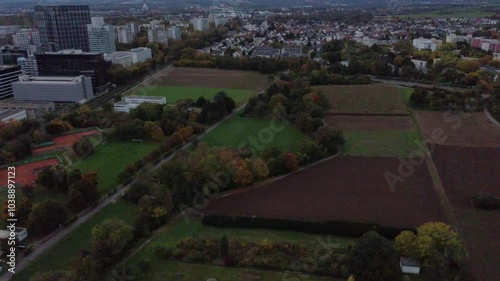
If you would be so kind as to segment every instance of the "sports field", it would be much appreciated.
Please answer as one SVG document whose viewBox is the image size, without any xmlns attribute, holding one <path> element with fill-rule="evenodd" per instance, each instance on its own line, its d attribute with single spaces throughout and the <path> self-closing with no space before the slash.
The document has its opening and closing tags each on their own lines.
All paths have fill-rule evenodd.
<svg viewBox="0 0 500 281">
<path fill-rule="evenodd" d="M 32 150 L 33 155 L 37 155 L 45 153 L 62 148 L 71 146 L 75 143 L 79 141 L 83 136 L 86 136 L 97 135 L 101 133 L 97 130 L 92 130 L 90 131 L 82 132 L 60 136 L 53 139 L 54 144 L 53 145 L 41 147 L 33 149 Z"/>
<path fill-rule="evenodd" d="M 284 121 L 274 121 L 270 119 L 263 118 L 241 117 L 238 113 L 232 117 L 203 137 L 200 141 L 208 143 L 211 146 L 221 147 L 226 146 L 237 148 L 245 146 L 258 153 L 262 152 L 267 147 L 276 147 L 283 151 L 298 152 L 302 146 L 303 142 L 311 139 L 291 123 Z"/>
<path fill-rule="evenodd" d="M 206 99 L 212 100 L 219 91 L 223 91 L 227 93 L 230 97 L 234 99 L 237 106 L 246 103 L 251 96 L 252 96 L 258 93 L 250 90 L 215 88 L 189 87 L 161 86 L 157 86 L 153 87 L 145 87 L 137 89 L 133 93 L 134 95 L 147 96 L 159 96 L 166 97 L 168 103 L 174 103 L 180 100 L 187 99 L 191 99 L 195 102 L 199 97 L 203 97 Z"/>
<path fill-rule="evenodd" d="M 50 167 L 59 164 L 59 160 L 56 158 L 50 158 L 42 161 L 34 162 L 19 166 L 15 166 L 15 175 L 14 180 L 16 184 L 33 184 L 36 179 L 35 171 L 46 167 Z M 8 185 L 8 170 L 3 168 L 0 172 L 0 187 L 4 187 Z"/>
<path fill-rule="evenodd" d="M 98 183 L 97 188 L 99 194 L 105 194 L 115 188 L 120 182 L 118 175 L 124 170 L 127 165 L 134 163 L 148 154 L 158 147 L 159 143 L 127 143 L 121 142 L 119 143 L 109 143 L 98 146 L 95 150 L 92 155 L 73 164 L 71 168 L 80 169 L 83 173 L 91 171 L 97 172 Z"/>
</svg>

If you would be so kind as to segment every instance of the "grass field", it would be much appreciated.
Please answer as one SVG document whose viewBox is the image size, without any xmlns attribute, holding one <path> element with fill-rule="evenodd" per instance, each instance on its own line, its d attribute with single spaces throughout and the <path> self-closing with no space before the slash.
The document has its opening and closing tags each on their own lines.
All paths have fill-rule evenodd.
<svg viewBox="0 0 500 281">
<path fill-rule="evenodd" d="M 303 142 L 310 139 L 291 123 L 278 121 L 275 122 L 269 119 L 261 118 L 241 117 L 238 113 L 202 138 L 201 141 L 207 143 L 211 146 L 228 146 L 236 148 L 244 144 L 251 149 L 254 149 L 258 153 L 262 151 L 267 147 L 275 147 L 285 151 L 296 152 L 300 150 Z"/>
<path fill-rule="evenodd" d="M 153 263 L 153 267 L 151 271 L 155 272 L 152 276 L 158 276 L 147 280 L 166 280 L 161 278 L 161 274 L 157 275 L 156 270 L 168 274 L 163 268 L 178 268 L 169 274 L 180 272 L 186 274 L 187 279 L 181 280 L 206 280 L 209 276 L 203 279 L 202 277 L 208 274 L 213 274 L 219 280 L 243 280 L 238 278 L 220 279 L 219 278 L 228 278 L 223 274 L 232 274 L 228 276 L 239 276 L 239 274 L 244 274 L 247 270 L 242 270 L 234 269 L 234 272 L 221 268 L 209 266 L 198 266 L 186 265 L 186 267 L 177 267 L 183 263 L 161 261 L 157 261 L 154 256 L 155 248 L 159 246 L 168 248 L 175 247 L 178 241 L 188 237 L 199 236 L 216 238 L 218 239 L 225 234 L 229 240 L 233 239 L 237 239 L 245 241 L 260 242 L 265 238 L 273 242 L 287 241 L 299 243 L 305 246 L 316 247 L 320 241 L 342 245 L 349 243 L 354 240 L 349 238 L 312 234 L 290 231 L 281 231 L 266 229 L 224 228 L 203 225 L 199 220 L 190 220 L 188 224 L 181 218 L 179 218 L 169 224 L 164 231 L 134 257 L 130 261 L 129 265 L 133 271 L 138 269 L 135 266 L 138 261 L 145 259 L 150 259 Z M 258 271 L 258 275 L 262 277 L 262 280 L 283 280 L 270 278 L 281 276 L 278 274 Z"/>
<path fill-rule="evenodd" d="M 174 103 L 179 100 L 186 99 L 191 99 L 195 101 L 201 96 L 205 97 L 204 98 L 212 100 L 216 93 L 220 91 L 225 91 L 228 95 L 234 99 L 237 106 L 246 103 L 250 97 L 258 93 L 254 91 L 248 90 L 233 89 L 215 88 L 187 87 L 158 86 L 148 88 L 139 88 L 132 94 L 136 95 L 155 96 L 162 96 L 166 97 L 168 103 Z"/>
<path fill-rule="evenodd" d="M 208 280 L 208 278 L 215 278 L 219 281 L 233 281 L 237 280 L 242 281 L 258 280 L 263 281 L 290 280 L 324 281 L 325 280 L 335 281 L 336 279 L 303 275 L 290 274 L 268 271 L 233 268 L 229 268 L 214 266 L 176 262 L 158 261 L 156 260 L 152 262 L 151 274 L 147 280 L 154 281 L 175 280 L 174 276 L 177 273 L 183 273 L 182 281 L 193 281 Z"/>
<path fill-rule="evenodd" d="M 401 91 L 403 98 L 407 106 L 410 106 L 410 97 L 414 90 L 413 88 L 402 88 Z"/>
<path fill-rule="evenodd" d="M 142 144 L 136 143 L 106 143 L 97 147 L 92 155 L 73 164 L 71 168 L 79 169 L 84 173 L 90 171 L 95 171 L 98 175 L 98 182 L 97 189 L 100 194 L 105 194 L 121 183 L 117 176 L 130 164 L 134 164 L 135 162 L 148 154 L 158 147 L 159 143 L 146 143 Z"/>
<path fill-rule="evenodd" d="M 344 136 L 346 140 L 346 143 L 343 150 L 343 155 L 362 156 L 403 157 L 407 157 L 414 151 L 419 150 L 419 148 L 416 144 L 416 140 L 420 140 L 419 134 L 414 131 L 344 131 Z"/>
<path fill-rule="evenodd" d="M 26 268 L 22 271 L 15 274 L 14 280 L 25 281 L 30 280 L 31 277 L 37 273 L 50 272 L 63 270 L 67 270 L 71 263 L 72 259 L 78 256 L 82 251 L 90 248 L 92 236 L 91 233 L 93 227 L 106 219 L 116 217 L 120 218 L 130 223 L 134 218 L 137 213 L 136 206 L 123 200 L 110 204 L 73 231 L 62 240 L 48 250 L 41 256 L 36 259 Z"/>
<path fill-rule="evenodd" d="M 370 84 L 366 85 L 348 85 L 322 86 L 314 87 L 314 89 L 321 91 L 324 93 L 330 102 L 331 107 L 329 113 L 336 114 L 362 114 L 379 115 L 409 114 L 404 102 L 404 101 L 398 88 L 393 86 L 381 84 Z"/>
</svg>

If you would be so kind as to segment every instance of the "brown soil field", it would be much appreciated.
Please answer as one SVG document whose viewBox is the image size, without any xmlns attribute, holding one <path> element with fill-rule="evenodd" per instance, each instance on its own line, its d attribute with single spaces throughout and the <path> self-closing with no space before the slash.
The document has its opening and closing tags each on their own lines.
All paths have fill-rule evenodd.
<svg viewBox="0 0 500 281">
<path fill-rule="evenodd" d="M 167 71 L 159 79 L 155 79 L 158 84 L 162 86 L 193 87 L 222 88 L 231 89 L 254 90 L 259 92 L 265 89 L 269 83 L 266 76 L 257 72 L 247 71 L 224 70 L 199 68 L 184 68 L 174 67 Z"/>
<path fill-rule="evenodd" d="M 402 131 L 414 131 L 413 122 L 410 117 L 406 116 L 363 116 L 341 115 L 327 115 L 325 118 L 326 123 L 332 127 L 341 129 L 347 131 L 387 131 L 391 130 Z"/>
<path fill-rule="evenodd" d="M 396 186 L 394 193 L 389 187 L 384 176 L 385 172 L 397 173 L 400 160 L 396 158 L 376 157 L 336 157 L 267 184 L 248 188 L 244 192 L 239 191 L 211 202 L 204 211 L 208 215 L 240 216 L 276 219 L 284 219 L 309 222 L 318 222 L 332 220 L 365 223 L 374 223 L 385 227 L 406 228 L 414 228 L 428 221 L 440 221 L 444 220 L 438 199 L 433 188 L 433 184 L 425 164 L 415 168 L 415 173 Z"/>
<path fill-rule="evenodd" d="M 448 111 L 436 111 L 414 110 L 417 121 L 423 133 L 425 138 L 428 142 L 432 142 L 432 132 L 436 129 L 443 129 L 446 139 L 442 144 L 446 145 L 480 147 L 500 147 L 500 127 L 496 125 L 482 112 L 463 113 Z"/>
<path fill-rule="evenodd" d="M 399 88 L 393 86 L 381 84 L 370 84 L 366 85 L 346 85 L 318 86 L 313 88 L 321 91 L 326 95 L 330 102 L 331 106 L 329 114 L 355 114 L 378 115 L 407 115 L 408 111 Z"/>
<path fill-rule="evenodd" d="M 438 169 L 441 180 L 453 207 L 456 219 L 456 223 L 471 255 L 471 267 L 475 274 L 481 281 L 500 280 L 500 240 L 500 211 L 486 211 L 473 208 L 470 199 L 472 195 L 479 191 L 488 193 L 493 195 L 500 196 L 500 167 L 497 163 L 500 159 L 500 148 L 487 148 L 444 146 L 437 146 L 433 155 L 433 159 Z"/>
</svg>

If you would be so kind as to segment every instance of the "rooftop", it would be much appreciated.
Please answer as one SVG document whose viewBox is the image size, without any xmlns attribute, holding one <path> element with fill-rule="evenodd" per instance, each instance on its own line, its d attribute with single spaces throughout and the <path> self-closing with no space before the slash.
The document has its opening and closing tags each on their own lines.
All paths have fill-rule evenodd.
<svg viewBox="0 0 500 281">
<path fill-rule="evenodd" d="M 5 118 L 19 113 L 26 110 L 18 109 L 9 109 L 5 110 L 0 110 L 0 120 L 4 119 Z"/>
<path fill-rule="evenodd" d="M 419 261 L 413 258 L 404 257 L 400 257 L 400 261 L 403 266 L 420 267 L 420 265 Z"/>
</svg>

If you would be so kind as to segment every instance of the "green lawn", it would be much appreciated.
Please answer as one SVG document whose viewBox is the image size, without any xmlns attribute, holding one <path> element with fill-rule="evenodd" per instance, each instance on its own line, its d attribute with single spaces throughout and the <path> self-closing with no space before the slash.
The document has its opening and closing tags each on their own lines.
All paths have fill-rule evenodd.
<svg viewBox="0 0 500 281">
<path fill-rule="evenodd" d="M 123 219 L 128 223 L 132 222 L 137 212 L 136 206 L 124 200 L 121 200 L 116 203 L 110 204 L 73 231 L 62 240 L 48 250 L 41 256 L 36 259 L 26 268 L 22 271 L 15 274 L 14 280 L 27 281 L 36 273 L 60 271 L 61 270 L 67 270 L 71 263 L 72 259 L 80 254 L 84 250 L 90 250 L 92 236 L 91 233 L 93 227 L 106 219 L 116 217 Z"/>
<path fill-rule="evenodd" d="M 98 146 L 92 155 L 73 164 L 71 168 L 79 169 L 84 173 L 90 171 L 95 171 L 98 175 L 98 183 L 97 187 L 99 194 L 105 194 L 121 183 L 117 176 L 124 170 L 127 165 L 134 163 L 151 152 L 160 145 L 157 143 L 128 143 L 120 142 L 118 143 L 107 143 Z"/>
<path fill-rule="evenodd" d="M 226 146 L 237 148 L 244 145 L 253 150 L 258 154 L 263 151 L 266 147 L 276 147 L 283 151 L 287 150 L 291 152 L 298 152 L 302 146 L 304 141 L 309 140 L 308 136 L 304 134 L 292 124 L 287 121 L 273 121 L 269 119 L 263 118 L 241 117 L 238 113 L 202 138 L 201 141 L 207 143 L 211 146 L 215 146 L 219 147 Z"/>
<path fill-rule="evenodd" d="M 331 278 L 325 278 L 303 275 L 290 274 L 268 271 L 233 268 L 228 268 L 216 266 L 212 266 L 195 264 L 191 264 L 179 262 L 157 261 L 155 260 L 151 266 L 151 274 L 147 280 L 152 281 L 156 281 L 175 280 L 175 274 L 182 273 L 184 277 L 180 280 L 187 281 L 201 281 L 208 280 L 208 278 L 215 278 L 219 281 L 234 281 L 239 280 L 243 281 L 248 280 L 274 281 L 279 280 L 301 280 L 316 281 L 335 280 Z M 259 278 L 257 279 L 250 279 L 252 278 Z"/>
<path fill-rule="evenodd" d="M 273 242 L 289 241 L 291 242 L 300 243 L 306 247 L 317 247 L 322 243 L 335 243 L 341 246 L 346 245 L 355 239 L 348 238 L 304 233 L 292 231 L 284 231 L 265 229 L 231 228 L 220 228 L 204 225 L 198 220 L 191 220 L 187 224 L 182 218 L 178 218 L 167 226 L 165 230 L 135 256 L 130 261 L 129 265 L 133 271 L 138 269 L 135 266 L 138 261 L 145 259 L 149 259 L 154 262 L 152 271 L 155 272 L 154 276 L 162 276 L 156 274 L 156 271 L 163 271 L 164 267 L 175 267 L 182 263 L 176 263 L 164 261 L 156 261 L 154 254 L 155 248 L 159 246 L 168 248 L 175 247 L 176 243 L 186 237 L 200 236 L 220 239 L 225 233 L 229 240 L 234 239 L 245 241 L 260 242 L 265 238 Z M 191 268 L 196 271 L 195 275 L 186 275 L 190 278 L 181 280 L 205 280 L 209 277 L 203 279 L 199 277 L 210 272 L 210 274 L 223 274 L 226 269 L 209 266 L 199 266 L 185 265 L 189 267 L 184 269 L 180 268 L 176 271 L 170 271 L 170 273 L 182 272 L 188 274 Z M 244 270 L 236 270 L 233 273 L 227 272 L 227 274 L 241 274 Z M 262 280 L 282 280 L 280 279 L 263 279 L 268 273 L 262 273 Z M 235 279 L 219 279 L 222 280 L 242 280 L 235 277 Z M 161 280 L 156 277 L 148 280 Z M 275 276 L 269 274 L 269 278 Z M 218 277 L 223 275 L 216 275 Z"/>
<path fill-rule="evenodd" d="M 227 89 L 210 88 L 190 87 L 182 87 L 160 86 L 157 86 L 149 88 L 141 88 L 135 91 L 133 95 L 159 96 L 163 96 L 167 98 L 167 103 L 174 103 L 179 100 L 186 99 L 192 99 L 195 101 L 201 96 L 206 98 L 212 100 L 216 93 L 220 91 L 225 91 L 229 96 L 233 98 L 237 106 L 241 105 L 247 102 L 249 98 L 257 93 L 251 90 Z"/>
<path fill-rule="evenodd" d="M 413 88 L 402 88 L 401 91 L 404 100 L 407 106 L 410 106 L 410 97 L 414 90 Z"/>
<path fill-rule="evenodd" d="M 415 142 L 421 139 L 418 133 L 414 131 L 364 131 L 343 131 L 346 142 L 343 152 L 345 155 L 362 156 L 400 157 L 407 157 L 414 151 L 419 149 Z"/>
</svg>

